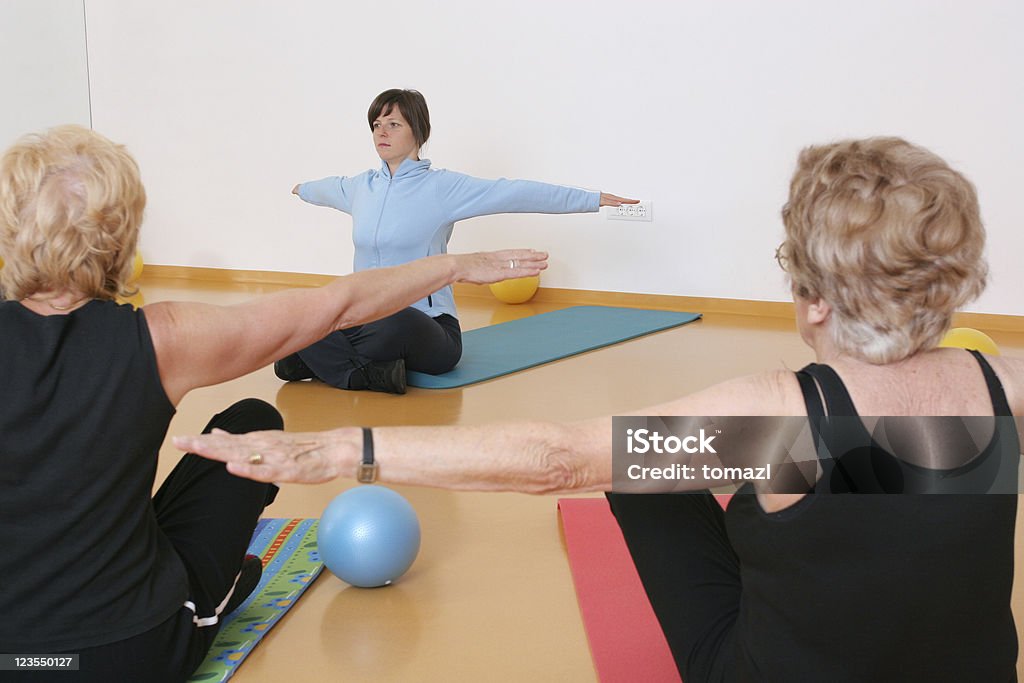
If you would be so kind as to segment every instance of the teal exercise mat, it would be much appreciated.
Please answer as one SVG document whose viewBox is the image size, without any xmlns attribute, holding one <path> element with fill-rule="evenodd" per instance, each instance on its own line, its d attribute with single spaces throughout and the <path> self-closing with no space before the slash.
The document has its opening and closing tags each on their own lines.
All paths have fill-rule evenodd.
<svg viewBox="0 0 1024 683">
<path fill-rule="evenodd" d="M 411 386 L 434 389 L 454 388 L 479 382 L 688 323 L 700 318 L 700 314 L 694 313 L 602 306 L 577 306 L 468 331 L 463 334 L 463 356 L 457 367 L 441 376 L 409 371 L 406 382 Z"/>
</svg>

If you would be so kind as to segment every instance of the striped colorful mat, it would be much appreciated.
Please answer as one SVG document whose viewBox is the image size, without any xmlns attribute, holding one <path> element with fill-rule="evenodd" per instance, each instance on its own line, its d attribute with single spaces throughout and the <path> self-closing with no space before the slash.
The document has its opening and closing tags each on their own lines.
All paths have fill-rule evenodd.
<svg viewBox="0 0 1024 683">
<path fill-rule="evenodd" d="M 216 639 L 204 661 L 188 681 L 206 683 L 227 681 L 262 638 L 295 603 L 324 568 L 318 550 L 316 535 L 318 520 L 297 518 L 293 519 L 260 519 L 247 552 L 263 557 L 263 575 L 256 589 L 244 603 L 224 620 Z"/>
</svg>

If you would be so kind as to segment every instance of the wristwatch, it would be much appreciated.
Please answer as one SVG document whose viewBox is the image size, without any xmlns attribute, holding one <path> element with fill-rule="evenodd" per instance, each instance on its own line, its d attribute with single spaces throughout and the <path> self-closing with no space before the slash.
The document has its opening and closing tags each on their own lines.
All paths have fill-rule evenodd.
<svg viewBox="0 0 1024 683">
<path fill-rule="evenodd" d="M 372 483 L 376 481 L 378 469 L 378 466 L 374 459 L 374 450 L 372 432 L 370 428 L 362 427 L 363 439 L 363 454 L 361 463 L 358 466 L 356 480 L 361 483 Z"/>
</svg>

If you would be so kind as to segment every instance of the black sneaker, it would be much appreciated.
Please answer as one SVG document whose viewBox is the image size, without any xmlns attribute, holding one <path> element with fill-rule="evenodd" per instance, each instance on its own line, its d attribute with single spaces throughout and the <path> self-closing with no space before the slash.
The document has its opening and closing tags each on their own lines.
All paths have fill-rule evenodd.
<svg viewBox="0 0 1024 683">
<path fill-rule="evenodd" d="M 279 379 L 286 381 L 296 381 L 315 378 L 315 374 L 312 371 L 302 360 L 297 354 L 292 354 L 274 363 L 274 372 Z"/>
<path fill-rule="evenodd" d="M 404 358 L 391 361 L 385 361 L 371 362 L 358 370 L 365 380 L 365 388 L 370 390 L 394 394 L 406 394 L 406 374 Z"/>
<path fill-rule="evenodd" d="M 255 555 L 248 554 L 244 559 L 233 591 L 221 615 L 227 616 L 237 609 L 253 592 L 259 583 L 262 575 L 262 559 Z"/>
</svg>

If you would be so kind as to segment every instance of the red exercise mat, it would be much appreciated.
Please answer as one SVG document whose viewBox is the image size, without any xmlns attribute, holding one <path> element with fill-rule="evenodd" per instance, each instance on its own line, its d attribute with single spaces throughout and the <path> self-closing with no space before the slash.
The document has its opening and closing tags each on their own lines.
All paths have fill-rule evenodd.
<svg viewBox="0 0 1024 683">
<path fill-rule="evenodd" d="M 601 683 L 630 683 L 641 680 L 653 683 L 680 683 L 680 678 L 666 641 L 648 600 L 618 526 L 604 498 L 578 498 L 558 500 L 566 542 L 568 558 L 595 668 Z M 716 496 L 724 508 L 730 496 Z"/>
</svg>

